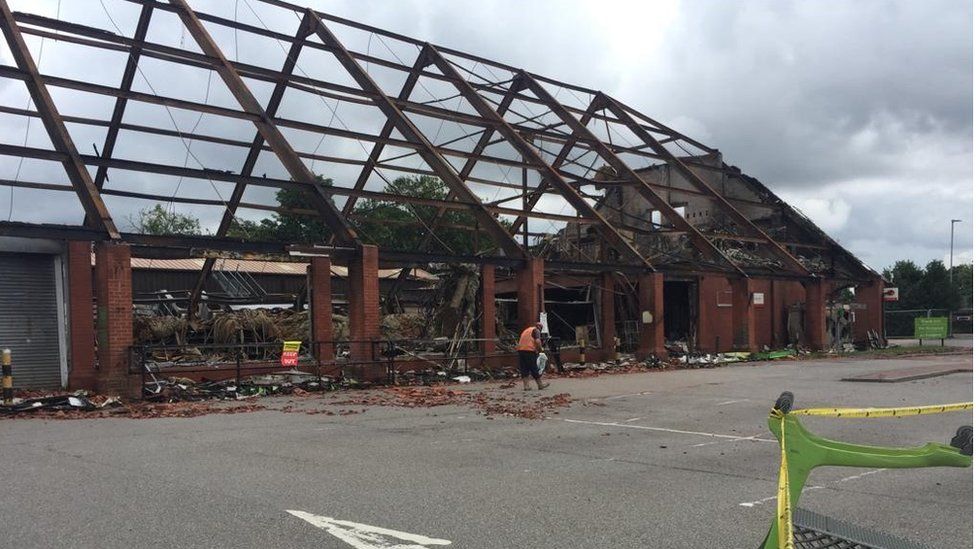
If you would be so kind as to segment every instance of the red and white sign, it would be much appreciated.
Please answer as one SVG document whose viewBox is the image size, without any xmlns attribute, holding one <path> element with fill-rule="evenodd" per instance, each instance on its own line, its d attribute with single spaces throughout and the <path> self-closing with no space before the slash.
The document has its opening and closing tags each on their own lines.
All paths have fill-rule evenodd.
<svg viewBox="0 0 976 549">
<path fill-rule="evenodd" d="M 284 341 L 282 350 L 281 359 L 280 361 L 282 366 L 289 367 L 294 367 L 298 366 L 299 356 L 299 352 L 301 345 L 301 341 Z"/>
<path fill-rule="evenodd" d="M 887 287 L 883 289 L 883 300 L 887 302 L 895 302 L 899 300 L 899 288 L 895 287 Z"/>
</svg>

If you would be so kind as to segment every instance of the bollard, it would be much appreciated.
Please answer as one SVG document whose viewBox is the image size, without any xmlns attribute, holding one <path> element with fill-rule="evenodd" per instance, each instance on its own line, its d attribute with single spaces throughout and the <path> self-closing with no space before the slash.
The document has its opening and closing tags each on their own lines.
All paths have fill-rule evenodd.
<svg viewBox="0 0 976 549">
<path fill-rule="evenodd" d="M 579 351 L 580 359 L 580 364 L 586 364 L 585 349 L 586 344 L 584 339 L 579 339 L 578 342 Z"/>
<path fill-rule="evenodd" d="M 12 383 L 13 383 L 12 370 L 11 349 L 3 349 L 2 354 L 2 396 L 4 405 L 13 405 L 13 390 Z"/>
<path fill-rule="evenodd" d="M 613 339 L 613 343 L 611 356 L 611 360 L 617 361 L 619 357 L 619 351 L 620 339 L 616 335 Z"/>
</svg>

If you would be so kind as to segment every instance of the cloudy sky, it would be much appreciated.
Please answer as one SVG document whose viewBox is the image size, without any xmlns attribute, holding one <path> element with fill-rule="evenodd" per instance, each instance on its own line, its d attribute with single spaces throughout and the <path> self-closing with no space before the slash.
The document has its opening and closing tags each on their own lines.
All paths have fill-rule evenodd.
<svg viewBox="0 0 976 549">
<path fill-rule="evenodd" d="M 680 131 L 723 152 L 725 160 L 757 178 L 804 213 L 871 266 L 880 269 L 902 258 L 923 262 L 948 258 L 949 220 L 957 217 L 956 262 L 972 260 L 973 9 L 970 1 L 716 1 L 611 1 L 305 0 L 315 8 L 606 92 Z M 118 58 L 93 56 L 83 63 L 57 55 L 61 45 L 47 40 L 41 71 L 117 84 L 122 66 Z M 98 0 L 62 0 L 61 17 L 109 29 L 113 28 Z M 112 101 L 59 92 L 56 98 L 76 113 L 107 117 Z M 139 8 L 120 0 L 103 0 L 123 33 L 132 33 Z M 190 0 L 197 8 L 231 13 L 236 5 L 242 22 L 254 17 L 247 0 Z M 30 191 L 16 191 L 13 219 L 28 219 L 45 208 Z M 0 140 L 22 145 L 26 131 L 22 120 L 0 117 Z M 12 8 L 55 16 L 58 0 L 11 0 Z M 27 97 L 21 86 L 2 83 L 0 102 L 23 109 Z M 27 161 L 19 177 L 28 180 L 59 177 L 40 163 Z M 162 43 L 174 43 L 182 39 L 164 19 L 149 33 Z M 238 44 L 238 55 L 261 57 L 273 44 Z M 149 78 L 161 94 L 179 81 L 161 73 Z M 14 178 L 19 163 L 9 158 L 0 160 L 0 178 Z M 72 135 L 86 154 L 99 136 L 76 135 Z M 28 144 L 44 146 L 44 134 L 35 123 Z M 11 197 L 0 189 L 0 217 L 7 217 Z M 168 124 L 163 113 L 146 109 L 141 115 Z M 177 120 L 184 131 L 193 127 L 197 115 Z M 40 40 L 30 39 L 31 47 L 37 57 Z M 190 97 L 203 100 L 201 84 Z M 178 150 L 166 161 L 183 162 Z M 11 63 L 8 51 L 0 50 L 4 63 Z M 216 91 L 207 100 L 220 104 Z"/>
</svg>

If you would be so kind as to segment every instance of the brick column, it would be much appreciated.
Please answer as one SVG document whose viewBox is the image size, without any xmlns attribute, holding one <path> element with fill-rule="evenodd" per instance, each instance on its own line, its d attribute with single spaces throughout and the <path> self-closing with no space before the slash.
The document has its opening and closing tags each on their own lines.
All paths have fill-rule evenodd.
<svg viewBox="0 0 976 549">
<path fill-rule="evenodd" d="M 527 263 L 517 274 L 518 300 L 518 331 L 524 330 L 525 328 L 538 322 L 540 312 L 543 308 L 544 290 L 544 263 L 542 258 L 529 258 Z"/>
<path fill-rule="evenodd" d="M 333 327 L 332 318 L 331 259 L 327 257 L 316 257 L 311 260 L 307 274 L 307 286 L 309 290 L 309 311 L 311 323 L 311 345 L 317 359 L 321 361 L 334 361 Z"/>
<path fill-rule="evenodd" d="M 641 360 L 653 355 L 662 358 L 666 358 L 664 327 L 664 278 L 662 273 L 647 273 L 640 275 L 638 282 L 638 298 L 640 315 L 639 324 L 639 338 L 636 359 Z M 650 315 L 651 322 L 647 324 L 645 316 Z"/>
<path fill-rule="evenodd" d="M 494 265 L 486 264 L 481 266 L 480 308 L 481 314 L 481 330 L 479 337 L 483 340 L 480 346 L 482 354 L 489 355 L 495 352 L 496 348 L 495 338 L 497 337 L 496 330 L 495 276 L 495 269 Z"/>
<path fill-rule="evenodd" d="M 378 253 L 375 245 L 362 245 L 359 256 L 350 261 L 348 269 L 348 291 L 349 317 L 350 357 L 352 361 L 367 361 L 373 359 L 371 342 L 380 338 L 380 331 L 379 280 L 378 275 Z"/>
<path fill-rule="evenodd" d="M 827 345 L 826 322 L 826 303 L 829 287 L 826 280 L 819 278 L 812 281 L 804 282 L 805 294 L 804 320 L 805 342 L 808 347 L 813 350 L 824 350 Z"/>
<path fill-rule="evenodd" d="M 614 341 L 616 334 L 615 299 L 615 279 L 612 272 L 602 273 L 599 279 L 600 283 L 599 300 L 600 298 L 600 330 L 603 356 L 611 359 L 615 348 Z"/>
<path fill-rule="evenodd" d="M 753 280 L 745 278 L 730 278 L 729 280 L 732 290 L 732 314 L 733 348 L 738 351 L 746 351 L 753 352 L 757 350 L 755 308 L 752 302 L 752 294 L 755 290 Z"/>
<path fill-rule="evenodd" d="M 93 286 L 91 256 L 91 243 L 86 241 L 69 241 L 67 247 L 69 340 L 70 344 L 68 385 L 70 389 L 95 389 L 95 331 L 93 309 Z"/>
<path fill-rule="evenodd" d="M 129 245 L 109 242 L 100 242 L 95 245 L 96 261 L 94 278 L 97 309 L 98 368 L 95 378 L 95 390 L 102 394 L 135 397 L 141 396 L 141 389 L 136 382 L 129 383 L 129 366 L 133 327 L 131 259 Z"/>
<path fill-rule="evenodd" d="M 879 336 L 883 337 L 883 280 L 879 278 L 873 280 L 869 283 L 860 284 L 855 289 L 855 303 L 863 307 L 854 310 L 855 317 L 853 337 L 855 342 L 860 344 L 868 342 L 868 330 L 876 331 Z"/>
</svg>

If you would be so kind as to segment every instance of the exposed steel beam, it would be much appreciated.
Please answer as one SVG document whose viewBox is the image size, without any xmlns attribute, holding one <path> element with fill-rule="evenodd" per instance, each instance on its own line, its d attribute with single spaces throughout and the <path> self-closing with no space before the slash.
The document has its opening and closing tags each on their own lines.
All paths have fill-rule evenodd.
<svg viewBox="0 0 976 549">
<path fill-rule="evenodd" d="M 709 185 L 649 133 L 643 130 L 641 126 L 623 106 L 611 98 L 601 93 L 603 100 L 610 111 L 643 142 L 658 154 L 664 157 L 669 165 L 673 168 L 690 183 L 701 191 L 708 194 L 720 208 L 728 214 L 736 224 L 762 239 L 773 249 L 774 253 L 786 261 L 792 271 L 809 276 L 815 276 L 801 262 L 733 206 L 719 193 Z"/>
<path fill-rule="evenodd" d="M 57 108 L 44 83 L 6 0 L 0 0 L 0 26 L 17 66 L 27 74 L 25 81 L 29 93 L 36 107 L 50 139 L 56 151 L 63 153 L 64 158 L 61 162 L 87 216 L 95 227 L 104 231 L 113 240 L 120 238 L 120 234 L 100 195 L 99 191 L 86 168 Z"/>
<path fill-rule="evenodd" d="M 732 269 L 745 276 L 744 272 L 728 257 L 703 235 L 650 186 L 632 169 L 596 137 L 581 120 L 577 119 L 570 113 L 540 84 L 530 76 L 522 74 L 530 91 L 545 103 L 555 115 L 569 127 L 574 135 L 591 140 L 597 154 L 606 162 L 617 171 L 618 175 L 636 184 L 635 190 L 650 204 L 661 211 L 662 215 L 677 229 L 687 234 L 696 248 L 705 256 L 728 264 Z M 594 101 L 599 100 L 601 105 L 605 105 L 603 98 L 599 94 Z"/>
<path fill-rule="evenodd" d="M 285 58 L 281 73 L 287 76 L 292 74 L 306 38 L 310 32 L 311 21 L 306 16 L 301 22 Z M 217 237 L 224 237 L 231 227 L 247 186 L 246 181 L 240 181 L 236 183 L 216 232 Z M 251 143 L 244 164 L 240 173 L 244 176 L 251 176 L 258 159 L 264 147 L 265 141 L 262 132 L 257 131 Z M 206 258 L 190 296 L 190 308 L 191 314 L 195 310 L 195 306 L 215 265 L 216 258 Z M 288 85 L 287 78 L 278 81 L 273 90 L 265 110 L 268 116 L 273 118 L 276 114 Z"/>
<path fill-rule="evenodd" d="M 440 53 L 428 43 L 425 47 L 433 63 L 451 82 L 472 107 L 483 117 L 492 123 L 497 131 L 528 161 L 533 164 L 535 169 L 584 217 L 598 221 L 595 228 L 608 242 L 611 246 L 624 256 L 634 259 L 647 268 L 653 269 L 652 265 L 569 184 L 550 164 L 546 163 L 537 150 L 522 138 L 519 134 L 492 106 L 487 103 Z"/>
<path fill-rule="evenodd" d="M 170 0 L 188 31 L 204 53 L 217 60 L 214 67 L 244 111 L 253 117 L 252 121 L 293 179 L 303 184 L 303 191 L 311 203 L 321 214 L 323 220 L 343 244 L 359 244 L 359 239 L 356 233 L 341 214 L 316 180 L 315 176 L 302 161 L 274 123 L 272 117 L 267 114 L 250 91 L 239 74 L 231 65 L 194 12 L 184 0 Z"/>
<path fill-rule="evenodd" d="M 422 133 L 399 109 L 344 47 L 326 26 L 324 22 L 312 9 L 306 11 L 314 22 L 314 33 L 327 45 L 331 46 L 338 61 L 363 90 L 373 98 L 376 105 L 406 139 L 419 145 L 418 153 L 456 195 L 470 204 L 471 212 L 504 252 L 510 257 L 525 257 L 525 252 L 511 236 L 497 218 L 489 212 L 481 202 L 479 197 L 472 192 L 454 170 Z"/>
</svg>

